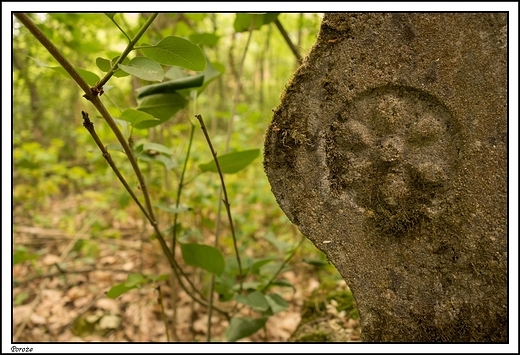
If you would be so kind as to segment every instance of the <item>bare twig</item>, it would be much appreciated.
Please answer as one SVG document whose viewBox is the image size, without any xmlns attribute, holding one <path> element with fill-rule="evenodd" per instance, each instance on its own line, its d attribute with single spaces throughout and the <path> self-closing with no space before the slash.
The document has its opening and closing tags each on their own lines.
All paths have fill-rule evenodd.
<svg viewBox="0 0 520 355">
<path fill-rule="evenodd" d="M 235 234 L 229 201 L 222 171 L 221 171 L 216 152 L 213 147 L 212 143 L 201 115 L 197 115 L 195 116 L 198 120 L 214 159 L 219 176 L 221 181 L 221 185 L 224 197 L 223 202 L 226 208 L 230 228 L 237 260 L 239 272 L 239 277 L 238 275 L 240 286 L 240 291 L 242 291 L 242 278 L 243 272 Z"/>
<path fill-rule="evenodd" d="M 304 242 L 305 238 L 303 235 L 299 243 L 295 246 L 291 252 L 285 259 L 278 269 L 272 276 L 268 283 L 262 288 L 261 292 L 264 292 L 268 290 L 268 289 L 288 263 L 293 257 L 302 244 Z"/>
<path fill-rule="evenodd" d="M 159 285 L 156 288 L 156 289 L 158 293 L 158 302 L 161 308 L 161 313 L 163 322 L 165 326 L 165 332 L 167 337 L 167 341 L 170 342 L 170 338 L 168 324 L 167 319 L 164 308 L 163 302 L 163 298 L 161 289 Z"/>
<path fill-rule="evenodd" d="M 165 240 L 157 224 L 145 181 L 136 159 L 130 146 L 99 97 L 102 92 L 101 86 L 91 88 L 75 69 L 72 65 L 60 52 L 57 48 L 35 24 L 27 14 L 17 13 L 15 15 L 29 30 L 34 36 L 62 66 L 76 82 L 85 93 L 84 97 L 93 104 L 101 115 L 105 120 L 123 148 L 139 182 L 139 186 L 145 199 L 146 209 L 140 206 L 153 228 L 163 251 L 180 282 L 181 286 L 193 300 L 205 306 L 209 305 L 206 301 L 198 299 L 195 295 L 186 288 L 180 277 L 181 274 L 190 285 L 195 293 L 202 297 L 200 293 L 179 266 L 167 245 Z M 96 144 L 103 146 L 102 150 L 105 157 L 109 162 L 110 156 L 100 141 Z M 219 309 L 215 308 L 218 311 L 228 316 L 227 313 Z M 89 119 L 86 126 L 92 125 Z M 141 37 L 144 32 L 144 30 L 139 32 Z M 134 40 L 138 40 L 137 34 Z M 147 21 L 148 26 L 152 23 Z"/>
<path fill-rule="evenodd" d="M 202 298 L 200 292 L 193 284 L 178 264 L 174 257 L 174 255 L 168 247 L 164 237 L 161 232 L 156 221 L 147 188 L 142 173 L 138 167 L 137 162 L 129 145 L 122 135 L 122 134 L 97 95 L 91 99 L 93 103 L 103 116 L 118 138 L 124 149 L 140 183 L 141 189 L 145 198 L 147 214 L 146 215 L 155 232 L 155 234 L 163 251 L 180 282 L 181 286 L 193 300 L 205 306 L 209 305 L 206 301 L 198 299 L 193 293 L 194 292 Z M 183 276 L 191 287 L 193 292 L 189 291 L 181 280 L 181 275 Z M 220 312 L 226 314 L 223 310 L 217 310 Z"/>
<path fill-rule="evenodd" d="M 195 126 L 190 122 L 191 128 L 187 151 L 181 175 L 178 186 L 176 200 L 176 208 L 178 208 L 180 204 L 180 198 L 183 186 L 184 186 L 184 178 L 186 169 L 190 154 L 194 134 Z M 172 236 L 172 253 L 175 253 L 176 240 L 177 234 L 177 229 L 178 213 L 175 213 L 174 218 Z"/>
<path fill-rule="evenodd" d="M 249 35 L 242 55 L 238 74 L 235 70 L 234 65 L 231 66 L 236 79 L 236 85 L 233 100 L 233 104 L 228 125 L 225 152 L 228 151 L 233 129 L 233 124 L 240 93 L 241 91 L 241 80 L 246 56 L 255 26 L 256 16 L 253 15 L 249 30 Z M 207 335 L 207 342 L 211 341 L 211 324 L 213 300 L 213 296 L 215 284 L 215 277 L 213 274 L 211 277 L 209 301 L 210 305 L 208 312 Z M 222 205 L 223 200 L 221 198 L 225 188 L 222 175 L 221 176 L 222 183 L 219 192 L 219 201 L 217 213 L 215 236 L 215 247 L 218 246 Z M 243 289 L 242 286 L 243 281 L 241 263 L 234 233 L 234 229 L 232 223 L 230 223 L 239 270 L 239 292 L 241 293 Z M 228 202 L 226 208 L 230 222 L 231 220 L 231 216 Z M 230 48 L 229 58 L 230 56 L 230 63 L 233 63 L 233 56 Z M 214 153 L 215 161 L 218 168 L 218 161 L 216 157 L 216 153 L 213 148 L 211 148 Z M 206 137 L 211 147 L 211 145 L 207 131 L 205 131 Z M 202 122 L 202 117 L 198 120 Z M 221 174 L 220 168 L 219 173 Z"/>
<path fill-rule="evenodd" d="M 131 195 L 152 225 L 162 249 L 175 273 L 176 276 L 179 280 L 181 286 L 193 300 L 203 305 L 208 306 L 207 302 L 203 300 L 199 300 L 185 285 L 180 279 L 183 276 L 197 295 L 202 298 L 200 293 L 178 264 L 174 257 L 174 255 L 167 246 L 164 238 L 155 221 L 154 217 L 150 216 L 135 195 L 113 161 L 109 153 L 95 131 L 93 123 L 90 120 L 88 114 L 82 111 L 84 121 L 84 125 L 91 135 L 102 152 L 103 156 L 114 171 L 125 188 Z M 149 211 L 151 211 L 151 204 L 149 200 L 150 207 Z M 219 312 L 224 313 L 224 311 L 218 310 Z"/>
<path fill-rule="evenodd" d="M 83 121 L 83 125 L 91 135 L 97 145 L 101 151 L 103 156 L 118 178 L 128 192 L 139 207 L 148 220 L 150 220 L 148 213 L 124 178 L 119 170 L 116 166 L 110 154 L 105 146 L 102 142 L 94 129 L 94 125 L 90 119 L 88 113 L 82 111 Z"/>
<path fill-rule="evenodd" d="M 288 45 L 295 56 L 299 63 L 300 64 L 304 61 L 300 53 L 298 48 L 293 44 L 290 38 L 278 18 L 274 21 L 274 22 L 276 26 L 282 35 L 284 39 Z"/>
<path fill-rule="evenodd" d="M 101 91 L 103 87 L 114 74 L 118 69 L 118 65 L 122 63 L 123 61 L 134 48 L 135 45 L 143 35 L 156 18 L 159 13 L 154 13 L 149 17 L 145 23 L 134 37 L 134 38 L 129 41 L 129 43 L 121 55 L 108 73 L 96 84 L 94 88 Z M 113 20 L 112 20 L 121 31 L 128 37 L 124 31 L 122 31 L 118 24 Z"/>
</svg>

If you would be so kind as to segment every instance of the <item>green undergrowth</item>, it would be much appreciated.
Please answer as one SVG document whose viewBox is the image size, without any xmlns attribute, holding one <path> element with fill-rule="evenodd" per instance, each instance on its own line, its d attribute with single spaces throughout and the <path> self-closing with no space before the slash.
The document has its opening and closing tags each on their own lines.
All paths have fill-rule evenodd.
<svg viewBox="0 0 520 355">
<path fill-rule="evenodd" d="M 311 321 L 316 318 L 325 315 L 327 311 L 327 304 L 330 304 L 331 300 L 335 300 L 337 304 L 336 308 L 338 312 L 345 311 L 348 318 L 359 319 L 359 314 L 356 303 L 351 291 L 349 289 L 336 291 L 332 290 L 328 290 L 320 288 L 319 290 L 313 292 L 310 298 L 304 304 L 302 312 L 302 322 L 306 322 Z"/>
<path fill-rule="evenodd" d="M 301 321 L 297 328 L 290 338 L 290 342 L 345 342 L 355 340 L 359 337 L 353 338 L 353 334 L 359 334 L 359 312 L 354 298 L 350 289 L 338 289 L 338 284 L 324 282 L 319 289 L 315 290 L 312 294 L 305 302 L 301 311 Z M 355 329 L 348 329 L 352 324 L 356 325 Z M 357 322 L 350 323 L 349 320 L 356 320 Z"/>
</svg>

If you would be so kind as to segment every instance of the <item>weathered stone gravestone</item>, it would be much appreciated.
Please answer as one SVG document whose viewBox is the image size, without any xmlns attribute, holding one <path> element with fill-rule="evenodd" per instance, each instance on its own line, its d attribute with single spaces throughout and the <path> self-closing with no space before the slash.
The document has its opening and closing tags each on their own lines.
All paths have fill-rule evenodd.
<svg viewBox="0 0 520 355">
<path fill-rule="evenodd" d="M 506 342 L 508 338 L 507 287 L 507 14 L 477 13 L 380 14 L 328 14 L 324 17 L 317 43 L 286 89 L 266 134 L 264 166 L 278 203 L 291 220 L 332 262 L 351 288 L 360 310 L 363 341 L 438 342 Z"/>
</svg>

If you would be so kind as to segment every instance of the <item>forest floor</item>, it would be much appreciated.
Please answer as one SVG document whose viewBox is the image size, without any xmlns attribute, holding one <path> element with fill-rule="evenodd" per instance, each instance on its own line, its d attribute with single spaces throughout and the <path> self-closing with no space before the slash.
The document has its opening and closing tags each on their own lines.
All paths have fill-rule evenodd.
<svg viewBox="0 0 520 355">
<path fill-rule="evenodd" d="M 141 221 L 130 218 L 124 223 L 111 226 L 119 233 L 118 238 L 92 238 L 92 234 L 86 232 L 90 223 L 85 215 L 78 215 L 78 225 L 86 226 L 75 233 L 60 228 L 59 216 L 70 207 L 69 202 L 57 201 L 46 212 L 55 219 L 43 227 L 32 218 L 15 212 L 14 223 L 14 248 L 20 256 L 19 246 L 23 246 L 22 253 L 28 260 L 13 265 L 13 341 L 24 342 L 164 342 L 168 341 L 193 342 L 206 342 L 208 337 L 208 309 L 194 302 L 186 292 L 177 286 L 174 293 L 168 280 L 130 290 L 115 299 L 108 298 L 105 294 L 113 285 L 125 282 L 129 274 L 137 272 L 147 275 L 171 274 L 170 269 L 161 252 L 157 241 L 150 242 L 151 229 L 142 225 Z M 315 267 L 295 258 L 281 277 L 293 284 L 295 289 L 287 287 L 275 289 L 290 304 L 286 310 L 269 317 L 265 328 L 239 341 L 246 342 L 280 342 L 295 341 L 291 337 L 300 323 L 305 306 L 324 301 L 326 309 L 321 317 L 332 333 L 340 330 L 344 335 L 341 341 L 360 341 L 360 321 L 337 309 L 338 302 L 323 297 L 330 289 L 321 288 L 320 274 Z M 225 331 L 230 321 L 214 310 L 211 321 L 211 341 L 225 341 Z M 348 290 L 344 280 L 337 278 L 332 284 L 333 291 Z M 83 250 L 92 247 L 95 257 L 84 256 L 77 251 L 79 244 Z M 202 275 L 195 272 L 192 276 L 195 284 L 206 287 Z M 232 302 L 220 303 L 216 301 L 216 306 L 229 310 Z M 168 324 L 170 337 L 167 336 L 164 318 L 177 320 Z M 244 310 L 243 316 L 255 316 L 255 314 Z M 36 252 L 38 256 L 31 260 L 31 255 Z"/>
</svg>

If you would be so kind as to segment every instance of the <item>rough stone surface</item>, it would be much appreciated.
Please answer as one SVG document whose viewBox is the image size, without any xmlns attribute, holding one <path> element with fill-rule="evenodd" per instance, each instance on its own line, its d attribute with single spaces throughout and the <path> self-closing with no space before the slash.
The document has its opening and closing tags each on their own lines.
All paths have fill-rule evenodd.
<svg viewBox="0 0 520 355">
<path fill-rule="evenodd" d="M 508 341 L 507 281 L 507 15 L 497 13 L 381 14 L 328 14 L 324 17 L 317 43 L 286 88 L 266 135 L 264 166 L 278 203 L 291 220 L 334 264 L 353 292 L 360 310 L 363 341 L 436 342 L 504 342 Z"/>
</svg>

